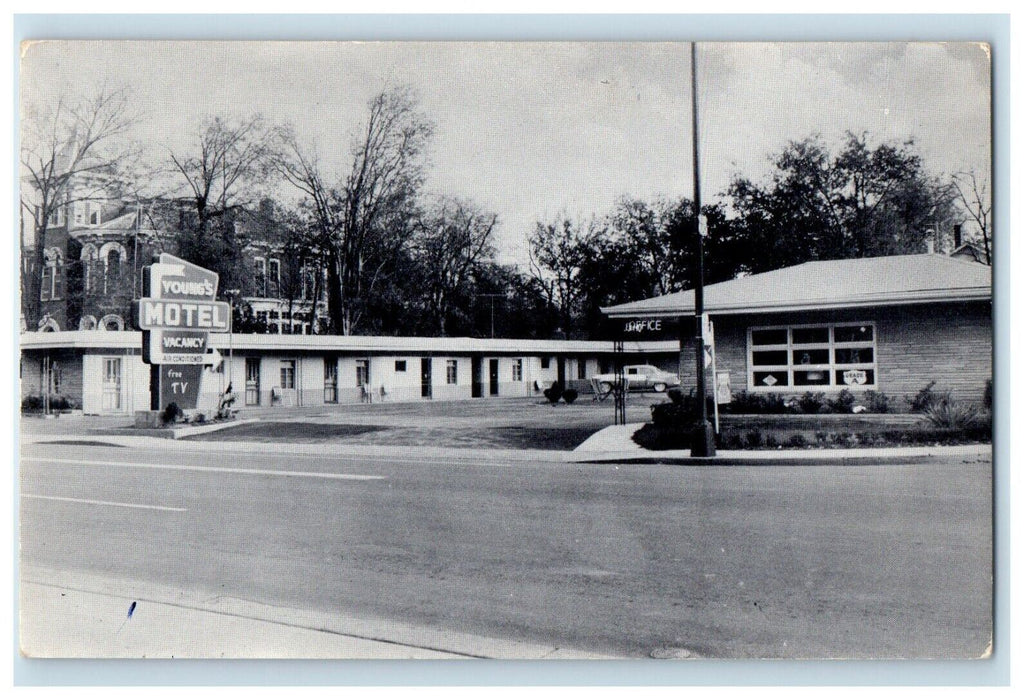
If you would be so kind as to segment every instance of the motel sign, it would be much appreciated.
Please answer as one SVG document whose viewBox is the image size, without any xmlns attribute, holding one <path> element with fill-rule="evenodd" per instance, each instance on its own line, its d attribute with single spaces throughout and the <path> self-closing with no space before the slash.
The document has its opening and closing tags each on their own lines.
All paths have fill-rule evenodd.
<svg viewBox="0 0 1031 700">
<path fill-rule="evenodd" d="M 174 401 L 181 409 L 192 409 L 196 407 L 201 376 L 210 332 L 226 332 L 230 330 L 231 308 L 228 303 L 214 300 L 218 284 L 218 274 L 163 252 L 157 262 L 145 268 L 143 298 L 139 299 L 136 316 L 137 325 L 143 332 L 143 361 L 151 366 L 151 410 L 161 410 Z"/>
</svg>

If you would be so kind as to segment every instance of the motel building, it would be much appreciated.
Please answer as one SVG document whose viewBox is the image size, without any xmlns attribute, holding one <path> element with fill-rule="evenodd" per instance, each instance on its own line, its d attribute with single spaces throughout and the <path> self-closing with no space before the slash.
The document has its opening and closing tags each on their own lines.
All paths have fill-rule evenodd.
<svg viewBox="0 0 1031 700">
<path fill-rule="evenodd" d="M 842 260 L 816 261 L 709 285 L 704 288 L 704 310 L 712 324 L 716 376 L 722 381 L 721 402 L 738 391 L 794 397 L 807 392 L 834 394 L 849 388 L 861 404 L 864 391 L 879 391 L 902 402 L 932 381 L 961 401 L 980 401 L 992 371 L 992 267 L 939 253 Z M 610 318 L 620 320 L 675 319 L 680 328 L 680 375 L 685 386 L 693 386 L 695 377 L 694 290 L 685 291 L 601 309 Z M 709 394 L 714 386 L 711 378 L 706 380 Z"/>
<path fill-rule="evenodd" d="M 221 355 L 221 361 L 202 372 L 197 411 L 213 414 L 229 385 L 236 396 L 235 408 L 323 406 L 341 404 L 543 396 L 543 391 L 557 381 L 584 393 L 590 393 L 590 376 L 615 370 L 615 364 L 650 364 L 676 372 L 679 346 L 676 341 L 625 342 L 621 355 L 615 355 L 613 342 L 539 340 L 211 333 L 208 345 Z M 50 394 L 64 396 L 87 415 L 131 414 L 150 408 L 150 367 L 142 359 L 142 333 L 133 331 L 88 330 L 84 331 L 22 333 L 21 338 L 21 396 L 38 395 L 49 377 Z"/>
</svg>

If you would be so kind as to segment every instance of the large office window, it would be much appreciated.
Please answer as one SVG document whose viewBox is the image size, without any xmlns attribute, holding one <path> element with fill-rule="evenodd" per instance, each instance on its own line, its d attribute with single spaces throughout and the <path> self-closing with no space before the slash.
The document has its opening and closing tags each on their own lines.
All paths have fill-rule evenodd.
<svg viewBox="0 0 1031 700">
<path fill-rule="evenodd" d="M 514 359 L 512 367 L 512 382 L 518 382 L 522 381 L 523 375 L 523 359 Z"/>
<path fill-rule="evenodd" d="M 824 390 L 840 388 L 863 389 L 876 388 L 876 336 L 874 323 L 846 323 L 836 324 L 749 328 L 748 367 L 748 389 L 759 391 L 773 391 L 792 389 L 803 391 Z"/>
</svg>

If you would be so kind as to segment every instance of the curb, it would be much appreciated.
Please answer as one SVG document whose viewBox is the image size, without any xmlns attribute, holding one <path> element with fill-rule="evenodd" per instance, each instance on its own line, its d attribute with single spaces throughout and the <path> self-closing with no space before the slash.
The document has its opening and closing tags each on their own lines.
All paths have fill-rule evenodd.
<svg viewBox="0 0 1031 700">
<path fill-rule="evenodd" d="M 91 432 L 92 435 L 109 436 L 138 437 L 157 438 L 177 440 L 184 437 L 215 432 L 232 427 L 261 421 L 260 419 L 254 418 L 222 422 L 216 424 L 189 426 L 178 428 L 115 428 L 97 429 Z"/>
</svg>

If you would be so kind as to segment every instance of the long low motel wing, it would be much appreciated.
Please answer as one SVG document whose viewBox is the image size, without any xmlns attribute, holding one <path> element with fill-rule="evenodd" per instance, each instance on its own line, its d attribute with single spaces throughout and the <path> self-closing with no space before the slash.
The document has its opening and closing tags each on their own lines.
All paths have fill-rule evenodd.
<svg viewBox="0 0 1031 700">
<path fill-rule="evenodd" d="M 435 338 L 211 333 L 209 345 L 222 356 L 213 368 L 203 372 L 198 410 L 214 411 L 222 393 L 231 387 L 237 398 L 236 407 L 313 406 L 371 401 L 447 400 L 538 395 L 555 381 L 589 392 L 589 377 L 613 370 L 616 362 L 627 364 L 647 363 L 675 372 L 679 347 L 678 341 L 624 343 L 623 354 L 617 357 L 612 342 L 505 339 Z M 128 414 L 149 408 L 149 366 L 142 362 L 140 331 L 83 331 L 22 333 L 21 395 L 39 394 L 48 379 L 52 393 L 67 397 L 87 414 Z"/>
</svg>

